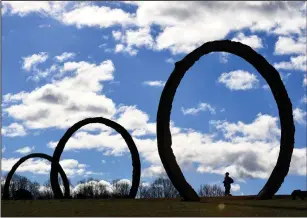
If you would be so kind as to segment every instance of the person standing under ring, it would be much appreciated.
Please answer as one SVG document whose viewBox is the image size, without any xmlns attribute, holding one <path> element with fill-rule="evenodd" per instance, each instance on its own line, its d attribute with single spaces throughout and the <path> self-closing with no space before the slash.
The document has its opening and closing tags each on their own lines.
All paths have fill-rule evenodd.
<svg viewBox="0 0 307 218">
<path fill-rule="evenodd" d="M 225 196 L 231 196 L 230 191 L 231 187 L 231 183 L 235 182 L 234 181 L 230 176 L 229 178 L 229 173 L 227 172 L 226 171 L 225 176 L 224 181 L 223 181 L 225 189 Z"/>
</svg>

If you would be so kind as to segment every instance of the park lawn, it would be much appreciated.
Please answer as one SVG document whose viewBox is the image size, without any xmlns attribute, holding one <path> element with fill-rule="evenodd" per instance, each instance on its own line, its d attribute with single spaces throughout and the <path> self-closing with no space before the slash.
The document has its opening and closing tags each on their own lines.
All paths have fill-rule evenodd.
<svg viewBox="0 0 307 218">
<path fill-rule="evenodd" d="M 140 199 L 136 200 L 124 199 L 98 200 L 93 199 L 81 200 L 47 200 L 25 201 L 1 201 L 1 215 L 4 216 L 62 216 L 182 216 L 269 216 L 307 216 L 307 200 L 299 200 L 293 201 L 289 198 L 277 199 L 263 201 L 255 200 L 246 200 L 238 198 L 231 199 L 230 197 L 224 198 L 221 197 L 217 198 L 210 198 L 202 199 L 201 202 L 182 202 L 178 199 Z"/>
</svg>

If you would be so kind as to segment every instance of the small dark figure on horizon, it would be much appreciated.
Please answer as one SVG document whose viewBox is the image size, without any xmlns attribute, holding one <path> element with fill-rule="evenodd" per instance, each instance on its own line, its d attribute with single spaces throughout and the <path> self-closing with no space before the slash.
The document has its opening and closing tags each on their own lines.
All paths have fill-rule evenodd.
<svg viewBox="0 0 307 218">
<path fill-rule="evenodd" d="M 232 178 L 230 176 L 229 178 L 229 173 L 227 172 L 226 171 L 225 176 L 224 181 L 223 181 L 225 189 L 225 196 L 231 196 L 230 191 L 231 187 L 231 183 L 232 183 L 234 182 Z"/>
<path fill-rule="evenodd" d="M 24 189 L 18 189 L 18 190 L 14 192 L 13 196 L 14 200 L 33 200 L 33 196 L 32 196 L 31 192 L 28 191 Z"/>
</svg>

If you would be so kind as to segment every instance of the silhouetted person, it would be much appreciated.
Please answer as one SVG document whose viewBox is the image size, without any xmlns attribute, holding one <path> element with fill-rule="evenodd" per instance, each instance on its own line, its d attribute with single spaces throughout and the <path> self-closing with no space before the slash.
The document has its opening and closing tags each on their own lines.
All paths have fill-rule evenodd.
<svg viewBox="0 0 307 218">
<path fill-rule="evenodd" d="M 17 189 L 19 190 L 15 191 L 13 195 L 15 201 L 16 200 L 33 200 L 33 196 L 32 196 L 31 192 L 28 191 L 24 189 Z"/>
<path fill-rule="evenodd" d="M 225 196 L 230 196 L 231 183 L 232 183 L 234 182 L 232 178 L 230 176 L 229 178 L 229 173 L 227 172 L 226 171 L 225 176 L 224 181 L 223 181 L 225 189 Z"/>
</svg>

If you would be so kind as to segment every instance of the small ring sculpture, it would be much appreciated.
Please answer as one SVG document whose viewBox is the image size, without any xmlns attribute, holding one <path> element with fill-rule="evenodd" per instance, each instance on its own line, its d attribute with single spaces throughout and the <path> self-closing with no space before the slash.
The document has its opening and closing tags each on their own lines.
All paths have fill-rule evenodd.
<svg viewBox="0 0 307 218">
<path fill-rule="evenodd" d="M 42 153 L 33 153 L 28 155 L 27 155 L 18 160 L 19 161 L 15 163 L 12 168 L 7 175 L 6 178 L 5 184 L 3 190 L 3 199 L 9 199 L 9 186 L 12 178 L 15 172 L 22 163 L 31 158 L 42 158 L 47 160 L 51 162 L 52 164 L 53 160 L 52 157 L 46 154 Z M 57 164 L 58 166 L 59 172 L 62 178 L 63 183 L 65 191 L 64 197 L 69 198 L 70 194 L 70 191 L 69 182 L 65 173 L 60 164 L 58 162 L 54 164 Z M 58 178 L 58 175 L 55 176 Z M 62 193 L 61 189 L 60 192 Z"/>
</svg>

